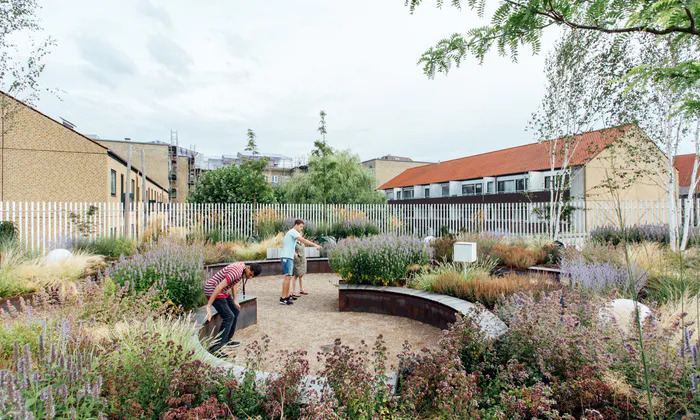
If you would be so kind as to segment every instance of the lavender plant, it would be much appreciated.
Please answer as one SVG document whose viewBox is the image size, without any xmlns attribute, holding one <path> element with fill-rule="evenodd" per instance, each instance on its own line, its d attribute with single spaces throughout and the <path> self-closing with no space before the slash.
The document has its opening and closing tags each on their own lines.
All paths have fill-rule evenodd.
<svg viewBox="0 0 700 420">
<path fill-rule="evenodd" d="M 203 296 L 202 282 L 204 281 L 203 260 L 202 254 L 196 250 L 182 246 L 175 246 L 165 243 L 156 248 L 135 255 L 129 259 L 123 257 L 105 271 L 104 276 L 109 277 L 118 285 L 122 286 L 127 285 L 135 292 L 145 292 L 155 285 L 165 298 L 170 299 L 175 305 L 180 306 L 184 309 L 192 309 L 199 305 Z"/>
<path fill-rule="evenodd" d="M 635 297 L 646 283 L 649 276 L 644 270 L 634 267 L 632 269 L 632 275 L 634 279 L 634 285 L 630 284 L 628 269 L 617 265 L 606 262 L 588 262 L 582 259 L 563 258 L 560 265 L 563 275 L 571 281 L 572 286 L 578 286 L 582 292 L 603 294 L 615 291 L 620 293 L 624 296 Z"/>
<path fill-rule="evenodd" d="M 398 283 L 406 279 L 409 267 L 416 265 L 424 265 L 430 262 L 429 250 L 421 240 L 406 236 L 382 235 L 362 238 L 345 239 L 339 242 L 329 254 L 329 259 L 332 269 L 339 273 L 343 279 L 351 283 L 385 285 Z"/>
<path fill-rule="evenodd" d="M 664 244 L 670 244 L 670 233 L 668 225 L 662 224 L 658 225 L 636 225 L 627 227 L 623 229 L 613 226 L 607 226 L 596 228 L 591 231 L 591 239 L 597 243 L 611 244 L 616 246 L 620 244 L 625 240 L 630 243 L 653 242 Z M 694 246 L 700 244 L 700 227 L 692 227 L 689 233 L 688 246 Z"/>
<path fill-rule="evenodd" d="M 377 226 L 371 223 L 367 219 L 359 218 L 353 219 L 346 219 L 341 222 L 335 224 L 332 229 L 332 236 L 337 238 L 360 237 L 380 234 Z"/>
<path fill-rule="evenodd" d="M 37 359 L 36 360 L 27 344 L 21 350 L 17 342 L 14 347 L 14 369 L 0 371 L 0 417 L 17 419 L 92 418 L 105 418 L 103 412 L 106 407 L 106 402 L 101 396 L 102 379 L 93 368 L 93 356 L 87 351 L 71 351 L 65 344 L 58 341 L 45 341 L 44 336 L 40 336 Z"/>
</svg>

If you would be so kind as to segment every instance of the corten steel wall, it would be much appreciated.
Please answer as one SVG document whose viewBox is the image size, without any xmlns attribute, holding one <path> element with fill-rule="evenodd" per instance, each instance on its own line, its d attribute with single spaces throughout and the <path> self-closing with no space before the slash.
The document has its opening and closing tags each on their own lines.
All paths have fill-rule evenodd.
<svg viewBox="0 0 700 420">
<path fill-rule="evenodd" d="M 10 105 L 10 115 L 6 121 L 3 147 L 0 151 L 0 165 L 4 164 L 4 169 L 0 166 L 2 199 L 9 201 L 21 200 L 28 201 L 106 201 L 105 189 L 108 185 L 107 150 L 83 136 L 42 114 L 18 102 L 3 96 Z"/>
<path fill-rule="evenodd" d="M 284 274 L 279 260 L 262 260 L 260 261 L 247 261 L 246 264 L 257 263 L 262 266 L 262 270 L 261 277 L 270 276 L 281 276 Z M 333 273 L 326 258 L 320 258 L 316 259 L 307 259 L 307 273 L 310 274 Z M 205 268 L 207 278 L 209 278 L 231 263 L 223 263 L 219 264 L 206 265 Z"/>
<path fill-rule="evenodd" d="M 353 289 L 349 290 L 339 289 L 339 312 L 365 312 L 404 317 L 419 321 L 446 330 L 450 324 L 456 322 L 456 313 L 455 309 L 437 302 L 424 299 L 419 297 L 388 292 L 364 291 L 360 289 Z"/>
<path fill-rule="evenodd" d="M 257 324 L 257 298 L 252 296 L 237 300 L 239 301 L 240 307 L 240 312 L 236 324 L 236 330 L 240 330 L 251 326 Z M 217 314 L 213 314 L 212 321 L 203 323 L 203 325 L 199 333 L 200 339 L 207 337 L 216 336 L 219 332 L 220 326 L 221 328 L 222 318 Z"/>
</svg>

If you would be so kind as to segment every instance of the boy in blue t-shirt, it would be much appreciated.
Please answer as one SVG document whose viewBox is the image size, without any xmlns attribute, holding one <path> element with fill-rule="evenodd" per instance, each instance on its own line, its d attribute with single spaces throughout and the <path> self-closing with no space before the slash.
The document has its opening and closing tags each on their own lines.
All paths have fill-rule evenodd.
<svg viewBox="0 0 700 420">
<path fill-rule="evenodd" d="M 281 252 L 281 261 L 284 274 L 284 278 L 282 290 L 282 295 L 280 298 L 280 304 L 285 305 L 292 305 L 293 303 L 289 293 L 291 277 L 293 273 L 293 269 L 295 253 L 296 243 L 298 241 L 306 245 L 315 247 L 318 251 L 321 249 L 320 245 L 314 243 L 306 239 L 301 235 L 304 225 L 303 220 L 297 219 L 295 222 L 294 227 L 287 232 L 284 238 L 283 246 Z"/>
</svg>

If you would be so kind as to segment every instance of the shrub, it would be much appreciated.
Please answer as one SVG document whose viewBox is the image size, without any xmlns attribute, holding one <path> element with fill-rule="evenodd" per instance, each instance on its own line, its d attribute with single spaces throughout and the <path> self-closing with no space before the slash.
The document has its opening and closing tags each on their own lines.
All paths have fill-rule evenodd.
<svg viewBox="0 0 700 420">
<path fill-rule="evenodd" d="M 101 397 L 101 380 L 93 368 L 94 360 L 90 351 L 72 351 L 63 343 L 45 339 L 40 335 L 36 357 L 32 352 L 29 345 L 25 345 L 20 349 L 19 343 L 15 343 L 14 356 L 16 369 L 12 371 L 0 371 L 0 418 L 95 418 L 102 417 L 106 408 L 104 401 Z"/>
<path fill-rule="evenodd" d="M 120 237 L 109 236 L 105 237 L 100 237 L 96 239 L 84 238 L 84 237 L 67 240 L 63 246 L 68 249 L 85 253 L 96 255 L 101 255 L 112 258 L 118 258 L 123 255 L 128 257 L 133 255 L 136 249 L 136 244 L 134 240 Z"/>
<path fill-rule="evenodd" d="M 462 299 L 472 302 L 478 302 L 491 309 L 504 298 L 520 292 L 529 292 L 540 293 L 560 289 L 560 284 L 546 279 L 521 276 L 514 273 L 510 273 L 501 277 L 490 276 L 487 271 L 470 269 L 466 271 L 455 265 L 445 264 L 431 272 L 421 274 L 413 283 L 421 289 Z"/>
<path fill-rule="evenodd" d="M 668 244 L 670 240 L 670 235 L 668 225 L 662 224 L 658 225 L 636 225 L 628 227 L 623 230 L 618 227 L 608 226 L 597 228 L 591 231 L 590 235 L 592 240 L 597 243 L 610 244 L 615 246 L 621 243 L 625 239 L 630 243 L 653 242 L 664 244 Z M 700 227 L 691 227 L 689 234 L 689 246 L 694 246 L 700 244 Z"/>
<path fill-rule="evenodd" d="M 218 388 L 225 378 L 223 371 L 200 361 L 198 357 L 204 357 L 206 352 L 193 342 L 194 327 L 190 319 L 176 320 L 169 318 L 162 318 L 156 321 L 142 322 L 132 322 L 115 326 L 113 340 L 99 359 L 98 370 L 104 379 L 103 392 L 108 402 L 110 418 L 151 418 L 156 419 L 174 406 L 180 405 L 174 399 L 187 397 L 187 401 L 194 405 L 201 404 L 218 391 Z"/>
<path fill-rule="evenodd" d="M 390 386 L 388 382 L 385 348 L 383 339 L 380 335 L 375 343 L 371 357 L 367 346 L 363 340 L 358 350 L 342 344 L 339 338 L 335 340 L 332 351 L 324 356 L 324 369 L 319 375 L 323 385 L 319 401 L 312 403 L 305 413 L 308 418 L 333 418 L 366 419 L 376 418 L 375 413 L 383 413 L 388 414 L 390 409 L 389 394 Z M 335 417 L 329 415 L 328 410 L 335 411 Z"/>
<path fill-rule="evenodd" d="M 492 255 L 502 261 L 504 265 L 512 268 L 525 269 L 545 262 L 545 252 L 541 249 L 536 250 L 527 248 L 519 245 L 514 245 L 510 246 L 502 244 L 495 244 L 492 248 L 491 253 Z"/>
<path fill-rule="evenodd" d="M 438 348 L 433 351 L 412 352 L 408 349 L 400 355 L 400 366 L 398 390 L 400 411 L 408 418 L 478 418 L 478 408 L 480 393 L 478 382 L 478 373 L 474 374 L 464 368 L 482 367 L 481 362 L 491 343 L 482 339 L 481 330 L 471 317 L 465 317 L 453 324 L 441 339 Z"/>
<path fill-rule="evenodd" d="M 279 219 L 273 219 L 271 220 L 262 220 L 257 224 L 258 234 L 258 238 L 264 239 L 275 236 L 282 230 L 283 226 L 283 221 Z"/>
<path fill-rule="evenodd" d="M 576 295 L 559 291 L 544 295 L 539 299 L 527 294 L 513 296 L 507 302 L 514 312 L 508 314 L 508 309 L 499 313 L 510 328 L 502 339 L 499 350 L 509 359 L 516 359 L 521 363 L 526 363 L 537 379 L 574 379 L 602 373 L 609 365 L 611 360 L 607 353 L 608 345 L 620 345 L 611 338 L 618 336 L 604 324 L 600 322 L 598 312 L 602 307 Z M 604 342 L 604 337 L 608 337 L 611 343 Z"/>
<path fill-rule="evenodd" d="M 560 267 L 563 276 L 569 280 L 573 286 L 578 286 L 583 293 L 591 293 L 606 294 L 614 291 L 628 297 L 636 297 L 639 292 L 645 285 L 649 275 L 644 270 L 638 269 L 633 267 L 631 273 L 632 277 L 631 282 L 627 268 L 605 262 L 588 262 L 583 259 L 572 259 L 566 258 L 561 261 Z"/>
<path fill-rule="evenodd" d="M 17 242 L 19 234 L 18 229 L 14 222 L 10 221 L 2 221 L 0 224 L 0 245 L 11 244 Z"/>
<path fill-rule="evenodd" d="M 380 234 L 377 226 L 364 219 L 361 218 L 357 219 L 346 219 L 333 225 L 330 234 L 339 239 L 350 237 L 360 237 Z"/>
<path fill-rule="evenodd" d="M 332 269 L 337 272 L 348 282 L 360 284 L 374 284 L 385 285 L 399 283 L 407 278 L 409 268 L 413 265 L 423 265 L 429 262 L 429 253 L 422 241 L 411 237 L 387 235 L 341 240 L 329 254 L 329 259 Z"/>
<path fill-rule="evenodd" d="M 434 239 L 431 243 L 434 255 L 435 260 L 440 263 L 449 263 L 453 261 L 454 251 L 454 245 L 457 241 L 455 237 L 451 235 L 447 235 L 439 238 Z M 477 249 L 478 251 L 478 244 Z"/>
<path fill-rule="evenodd" d="M 201 303 L 203 296 L 203 287 L 204 275 L 202 254 L 196 250 L 181 246 L 170 246 L 167 242 L 154 249 L 135 254 L 130 260 L 123 257 L 116 263 L 105 271 L 105 276 L 110 277 L 117 284 L 121 286 L 128 284 L 131 289 L 137 292 L 146 291 L 155 285 L 165 298 L 170 299 L 176 306 L 180 306 L 184 309 L 193 309 Z"/>
</svg>

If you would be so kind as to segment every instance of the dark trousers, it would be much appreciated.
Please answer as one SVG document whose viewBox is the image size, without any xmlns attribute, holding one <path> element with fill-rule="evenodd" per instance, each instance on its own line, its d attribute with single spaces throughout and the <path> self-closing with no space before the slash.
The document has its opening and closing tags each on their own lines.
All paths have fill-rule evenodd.
<svg viewBox="0 0 700 420">
<path fill-rule="evenodd" d="M 234 334 L 238 315 L 239 315 L 240 311 L 234 303 L 232 296 L 225 298 L 218 298 L 214 301 L 213 306 L 222 319 L 218 341 L 218 343 L 211 347 L 211 352 L 216 351 L 226 344 L 227 344 Z"/>
</svg>

